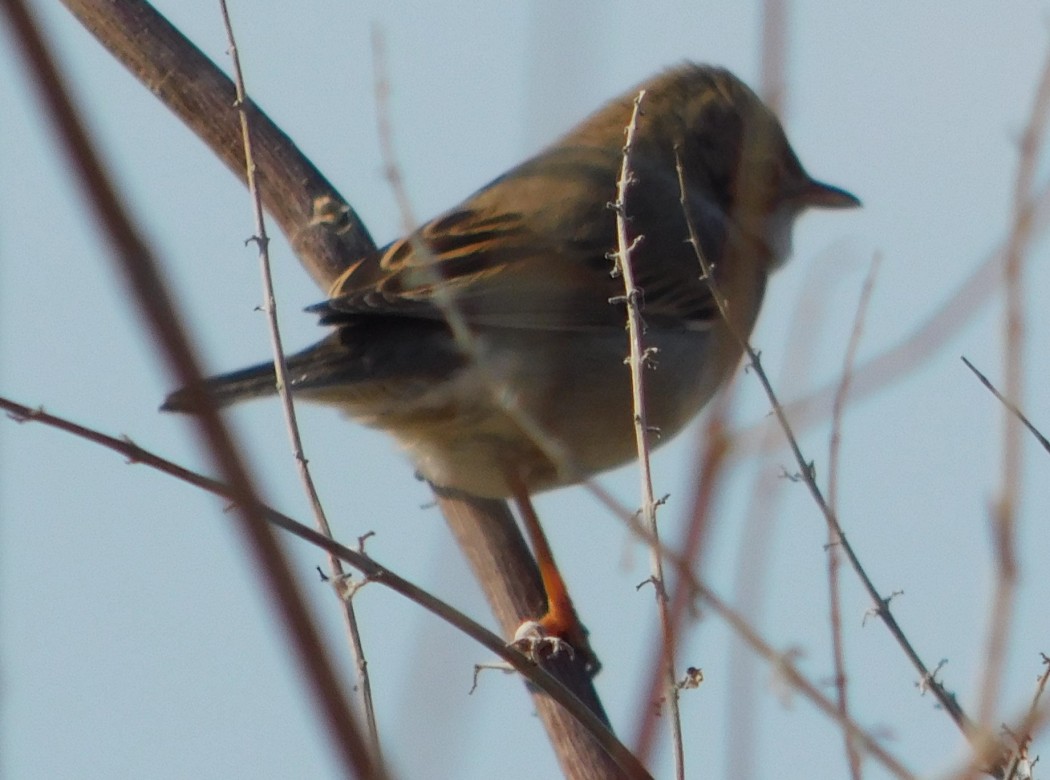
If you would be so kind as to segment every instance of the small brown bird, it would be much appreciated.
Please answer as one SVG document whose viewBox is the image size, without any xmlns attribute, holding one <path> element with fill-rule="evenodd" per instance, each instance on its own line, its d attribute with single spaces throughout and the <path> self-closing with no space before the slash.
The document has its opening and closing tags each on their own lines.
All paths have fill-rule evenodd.
<svg viewBox="0 0 1050 780">
<path fill-rule="evenodd" d="M 617 249 L 614 202 L 625 137 L 638 88 L 607 104 L 546 150 L 513 169 L 412 234 L 352 264 L 332 286 L 329 300 L 312 308 L 333 331 L 319 343 L 287 359 L 290 387 L 297 398 L 335 405 L 360 423 L 389 431 L 405 449 L 421 475 L 438 488 L 485 497 L 515 497 L 526 513 L 529 493 L 567 484 L 628 461 L 635 453 L 625 317 L 623 279 L 613 274 L 612 255 Z M 666 442 L 694 417 L 741 359 L 741 349 L 730 328 L 748 335 L 757 317 L 768 275 L 789 256 L 794 219 L 809 207 L 844 208 L 860 205 L 854 195 L 810 178 L 793 152 L 776 117 L 745 84 L 724 69 L 687 63 L 647 81 L 629 163 L 635 181 L 627 190 L 624 210 L 631 240 L 640 239 L 630 256 L 634 275 L 643 295 L 644 345 L 656 351 L 656 367 L 645 372 L 648 421 Z M 268 363 L 210 379 L 204 389 L 219 405 L 275 393 L 275 369 Z M 690 219 L 728 305 L 730 324 L 720 314 L 688 236 Z M 184 389 L 169 396 L 163 409 L 189 411 L 197 393 Z M 552 611 L 565 591 L 540 561 Z M 676 163 L 681 159 L 687 204 L 683 210 Z"/>
</svg>

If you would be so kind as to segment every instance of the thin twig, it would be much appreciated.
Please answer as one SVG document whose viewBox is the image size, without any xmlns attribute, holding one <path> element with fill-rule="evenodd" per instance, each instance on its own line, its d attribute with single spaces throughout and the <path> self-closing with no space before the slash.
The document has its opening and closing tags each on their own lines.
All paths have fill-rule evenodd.
<svg viewBox="0 0 1050 780">
<path fill-rule="evenodd" d="M 93 214 L 109 241 L 116 265 L 132 291 L 148 330 L 159 345 L 169 368 L 185 386 L 198 386 L 203 379 L 199 364 L 152 251 L 122 203 L 69 96 L 69 92 L 23 0 L 11 0 L 2 5 L 62 149 Z M 281 616 L 287 636 L 295 651 L 328 729 L 331 744 L 341 760 L 346 775 L 371 779 L 386 776 L 372 761 L 366 740 L 362 737 L 340 681 L 326 653 L 318 631 L 303 604 L 302 595 L 271 529 L 257 510 L 259 503 L 254 483 L 214 405 L 208 404 L 201 392 L 198 428 L 201 438 L 237 499 L 239 528 L 275 608 Z"/>
<path fill-rule="evenodd" d="M 695 470 L 694 491 L 681 541 L 673 547 L 680 552 L 682 563 L 692 571 L 697 570 L 701 556 L 709 547 L 705 544 L 712 526 L 712 514 L 725 482 L 727 460 L 726 455 L 731 446 L 726 433 L 730 407 L 735 395 L 731 388 L 725 388 L 717 393 L 705 412 L 706 421 L 696 438 L 698 452 L 694 459 L 698 466 Z M 635 710 L 639 715 L 632 746 L 640 760 L 647 761 L 655 745 L 657 726 L 661 719 L 661 709 L 658 705 L 664 685 L 665 669 L 659 658 L 648 666 L 648 678 L 638 698 Z M 684 643 L 686 619 L 695 613 L 695 592 L 688 577 L 680 576 L 675 579 L 673 589 L 669 597 L 671 629 L 676 651 Z M 676 572 L 680 569 L 678 562 L 672 561 Z M 662 648 L 656 648 L 656 655 L 662 655 Z"/>
<path fill-rule="evenodd" d="M 629 238 L 627 227 L 627 189 L 636 182 L 630 164 L 630 156 L 646 90 L 641 90 L 634 99 L 631 117 L 626 128 L 621 167 L 617 183 L 617 197 L 613 207 L 616 217 L 617 249 L 614 263 L 624 282 L 626 315 L 629 349 L 627 361 L 630 368 L 634 427 L 641 485 L 641 511 L 644 524 L 655 544 L 650 545 L 651 582 L 655 595 L 661 630 L 661 662 L 664 680 L 664 694 L 668 705 L 676 778 L 684 780 L 684 752 L 675 662 L 675 639 L 668 604 L 656 513 L 657 509 L 652 480 L 644 372 L 651 366 L 654 356 L 644 345 L 642 304 L 645 292 L 637 287 L 630 255 L 644 236 L 639 235 Z"/>
<path fill-rule="evenodd" d="M 401 221 L 402 231 L 420 259 L 413 267 L 425 283 L 431 286 L 435 305 L 439 308 L 459 348 L 466 358 L 476 364 L 484 365 L 484 356 L 480 345 L 448 285 L 442 284 L 443 279 L 438 269 L 439 262 L 430 247 L 418 233 L 419 223 L 412 208 L 397 159 L 389 106 L 390 84 L 387 76 L 385 39 L 379 27 L 373 24 L 371 39 L 373 56 L 374 88 L 377 108 L 376 119 L 384 173 L 394 195 Z M 493 387 L 494 398 L 501 395 Z"/>
<path fill-rule="evenodd" d="M 863 285 L 843 363 L 842 378 L 833 406 L 828 461 L 828 504 L 837 517 L 838 473 L 842 422 L 846 403 L 848 398 L 855 361 L 880 260 L 877 254 L 873 259 Z M 828 525 L 827 566 L 829 601 L 829 616 L 835 682 L 840 712 L 849 717 L 848 690 L 841 617 L 841 594 L 839 580 L 840 557 L 838 550 L 839 538 L 834 528 Z M 861 780 L 861 759 L 852 739 L 845 735 L 845 748 L 852 780 Z"/>
<path fill-rule="evenodd" d="M 743 513 L 744 521 L 742 536 L 748 543 L 739 545 L 733 584 L 733 602 L 756 626 L 761 624 L 770 592 L 778 587 L 771 561 L 778 523 L 786 519 L 777 507 L 786 499 L 785 480 L 771 473 L 772 453 L 781 446 L 782 434 L 777 426 L 768 424 L 764 426 L 762 443 L 752 449 L 756 456 L 750 486 L 741 493 L 749 497 Z M 784 340 L 783 375 L 777 386 L 789 387 L 790 379 L 813 374 L 808 369 L 812 364 L 819 340 L 812 338 L 812 334 L 820 331 L 820 324 L 826 313 L 827 304 L 837 298 L 830 288 L 847 272 L 839 257 L 825 257 L 808 270 Z M 734 692 L 727 709 L 727 729 L 730 735 L 724 746 L 725 756 L 740 777 L 754 777 L 761 773 L 753 745 L 762 739 L 759 696 L 763 678 L 757 673 L 755 656 L 733 649 L 730 654 L 726 683 Z"/>
<path fill-rule="evenodd" d="M 1015 404 L 1004 396 L 980 370 L 975 367 L 973 363 L 964 356 L 961 356 L 961 360 L 977 377 L 981 382 L 1011 413 L 1015 415 L 1048 453 L 1050 453 L 1050 441 L 1027 417 Z"/>
<path fill-rule="evenodd" d="M 303 447 L 289 384 L 286 359 L 278 323 L 276 299 L 268 250 L 269 242 L 252 149 L 250 120 L 247 108 L 247 97 L 239 55 L 226 0 L 218 0 L 228 40 L 237 98 L 246 165 L 246 182 L 252 205 L 255 230 L 252 240 L 257 246 L 264 296 L 263 310 L 266 314 L 274 362 L 277 392 L 280 400 L 287 431 L 298 473 L 312 510 L 317 531 L 333 539 L 328 520 L 310 471 Z M 380 765 L 383 761 L 367 664 L 354 608 L 350 599 L 339 597 L 352 655 L 354 659 L 363 710 L 375 760 Z M 330 575 L 335 583 L 343 582 L 346 573 L 339 559 L 329 553 L 328 560 Z"/>
<path fill-rule="evenodd" d="M 367 580 L 390 588 L 458 629 L 497 655 L 572 714 L 609 754 L 630 778 L 648 778 L 646 770 L 611 732 L 579 699 L 551 674 L 511 647 L 502 639 L 451 606 L 396 574 L 360 551 L 351 549 L 323 534 L 257 501 L 251 508 L 266 522 L 299 538 L 340 559 L 361 572 Z M 0 406 L 15 422 L 38 422 L 92 442 L 122 455 L 131 463 L 144 465 L 239 505 L 238 493 L 227 485 L 174 463 L 142 448 L 127 438 L 116 438 L 49 413 L 39 408 L 32 408 L 0 396 Z"/>
<path fill-rule="evenodd" d="M 645 90 L 641 90 L 634 100 L 632 114 L 625 131 L 626 135 L 617 187 L 617 199 L 612 206 L 616 215 L 617 249 L 615 256 L 616 268 L 624 280 L 626 313 L 629 349 L 627 362 L 630 368 L 634 425 L 641 489 L 641 509 L 643 521 L 654 543 L 650 545 L 651 583 L 654 589 L 661 630 L 661 665 L 663 669 L 665 697 L 670 711 L 670 722 L 676 778 L 684 779 L 684 753 L 675 662 L 675 639 L 668 603 L 656 512 L 657 508 L 651 475 L 649 435 L 644 374 L 651 365 L 654 356 L 644 347 L 642 303 L 645 294 L 636 284 L 631 258 L 632 250 L 646 237 L 639 235 L 629 238 L 627 227 L 627 189 L 636 182 L 629 162 Z"/>
<path fill-rule="evenodd" d="M 684 210 L 690 236 L 701 270 L 701 278 L 707 279 L 714 299 L 727 327 L 747 356 L 751 368 L 761 384 L 798 465 L 800 478 L 805 484 L 829 526 L 834 530 L 840 545 L 875 605 L 878 614 L 918 672 L 921 680 L 925 680 L 939 702 L 948 712 L 959 728 L 968 736 L 972 733 L 971 723 L 955 699 L 931 673 L 908 640 L 889 608 L 889 600 L 881 595 L 862 566 L 816 482 L 812 465 L 804 456 L 784 411 L 761 364 L 760 357 L 729 317 L 727 302 L 714 276 L 712 267 L 704 255 L 690 213 Z M 680 191 L 685 192 L 684 174 L 679 157 L 677 163 Z"/>
</svg>

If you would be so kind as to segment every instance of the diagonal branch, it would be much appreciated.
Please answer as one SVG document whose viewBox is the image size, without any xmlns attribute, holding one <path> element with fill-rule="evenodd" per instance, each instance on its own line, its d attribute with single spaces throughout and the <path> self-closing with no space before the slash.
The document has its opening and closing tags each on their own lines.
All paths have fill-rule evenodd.
<svg viewBox="0 0 1050 780">
<path fill-rule="evenodd" d="M 1015 404 L 1003 395 L 981 371 L 975 367 L 972 362 L 964 356 L 960 358 L 968 368 L 976 375 L 979 380 L 1004 406 L 1010 413 L 1017 417 L 1026 428 L 1036 439 L 1044 449 L 1050 452 L 1050 441 L 1027 417 Z"/>
<path fill-rule="evenodd" d="M 745 354 L 768 399 L 793 456 L 798 464 L 800 478 L 806 486 L 872 601 L 877 613 L 919 674 L 924 684 L 930 688 L 939 704 L 944 707 L 963 734 L 970 738 L 973 733 L 973 723 L 959 705 L 954 695 L 947 690 L 925 664 L 906 636 L 889 607 L 890 598 L 882 596 L 868 575 L 839 524 L 836 514 L 829 505 L 816 481 L 812 463 L 805 458 L 785 412 L 761 364 L 760 356 L 730 318 L 727 301 L 720 289 L 709 261 L 704 255 L 692 220 L 686 211 L 686 220 L 690 237 L 689 242 L 694 248 L 701 270 L 701 278 L 707 279 L 713 297 L 725 323 Z M 684 174 L 679 158 L 678 165 L 679 187 L 684 191 Z"/>
<path fill-rule="evenodd" d="M 245 181 L 246 169 L 235 87 L 229 78 L 202 52 L 147 3 L 136 0 L 62 0 L 67 8 L 131 73 L 186 124 L 240 180 Z M 337 191 L 257 105 L 248 100 L 247 107 L 252 128 L 259 187 L 264 206 L 286 234 L 300 261 L 322 289 L 354 260 L 376 248 L 362 221 Z"/>
<path fill-rule="evenodd" d="M 648 776 L 641 764 L 615 737 L 594 711 L 593 703 L 582 701 L 544 667 L 539 666 L 469 617 L 357 550 L 350 549 L 327 536 L 265 505 L 258 505 L 257 509 L 269 524 L 313 545 L 355 568 L 365 576 L 365 582 L 374 582 L 398 593 L 459 630 L 501 658 L 547 695 L 548 707 L 554 707 L 583 724 L 598 745 L 605 751 L 628 778 L 642 780 Z M 18 423 L 37 422 L 99 445 L 124 456 L 130 464 L 141 464 L 232 502 L 238 501 L 236 492 L 227 485 L 181 466 L 137 445 L 129 439 L 111 436 L 47 412 L 40 408 L 32 408 L 0 396 L 0 410 L 6 411 L 9 418 Z M 562 739 L 571 738 L 571 730 L 567 730 Z"/>
</svg>

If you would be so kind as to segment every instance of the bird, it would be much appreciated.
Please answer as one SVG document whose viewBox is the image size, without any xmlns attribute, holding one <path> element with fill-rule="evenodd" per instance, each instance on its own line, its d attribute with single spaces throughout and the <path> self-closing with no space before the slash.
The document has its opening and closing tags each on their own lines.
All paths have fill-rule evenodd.
<svg viewBox="0 0 1050 780">
<path fill-rule="evenodd" d="M 330 331 L 321 341 L 287 358 L 288 384 L 294 398 L 335 406 L 358 423 L 390 432 L 434 490 L 516 501 L 535 552 L 548 598 L 548 612 L 538 623 L 552 635 L 578 636 L 578 619 L 529 500 L 537 492 L 572 484 L 631 460 L 636 452 L 623 278 L 617 272 L 617 184 L 636 97 L 644 89 L 629 154 L 631 181 L 618 208 L 625 220 L 649 363 L 643 377 L 653 447 L 668 441 L 698 413 L 740 362 L 743 346 L 757 319 L 769 276 L 789 258 L 794 220 L 809 208 L 852 208 L 861 204 L 853 194 L 810 177 L 795 154 L 777 117 L 745 83 L 722 67 L 683 62 L 609 102 L 547 148 L 500 176 L 457 205 L 387 246 L 353 261 L 332 284 L 326 300 L 309 308 Z M 276 393 L 274 364 L 265 362 L 170 394 L 161 409 L 189 413 L 207 401 L 220 406 Z M 705 276 L 698 254 L 706 258 L 710 276 Z M 726 303 L 720 311 L 713 286 Z"/>
</svg>

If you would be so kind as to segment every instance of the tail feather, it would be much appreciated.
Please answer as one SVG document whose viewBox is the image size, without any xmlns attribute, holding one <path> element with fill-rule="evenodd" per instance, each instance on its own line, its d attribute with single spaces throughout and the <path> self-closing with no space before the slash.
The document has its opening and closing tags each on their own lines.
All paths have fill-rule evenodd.
<svg viewBox="0 0 1050 780">
<path fill-rule="evenodd" d="M 333 387 L 356 386 L 425 377 L 437 379 L 447 376 L 463 364 L 463 357 L 444 324 L 420 320 L 392 320 L 374 318 L 337 329 L 322 341 L 286 359 L 289 387 L 296 392 L 321 390 Z M 207 398 L 220 407 L 244 400 L 276 394 L 276 378 L 273 364 L 268 362 L 207 379 L 201 384 L 180 389 L 169 395 L 160 408 L 164 411 L 193 413 L 201 408 Z"/>
<path fill-rule="evenodd" d="M 217 406 L 222 407 L 245 400 L 276 394 L 276 373 L 272 361 L 253 366 L 206 379 L 202 384 L 182 388 L 169 395 L 160 407 L 162 411 L 191 412 L 199 410 L 207 397 Z M 349 350 L 335 333 L 317 344 L 286 358 L 289 385 L 294 391 L 325 386 L 342 380 L 355 362 L 348 359 Z"/>
<path fill-rule="evenodd" d="M 206 379 L 202 384 L 184 387 L 168 395 L 161 407 L 161 411 L 193 413 L 202 407 L 208 397 L 218 408 L 243 400 L 270 395 L 276 393 L 276 376 L 274 366 L 271 362 L 261 364 L 226 374 Z"/>
</svg>

